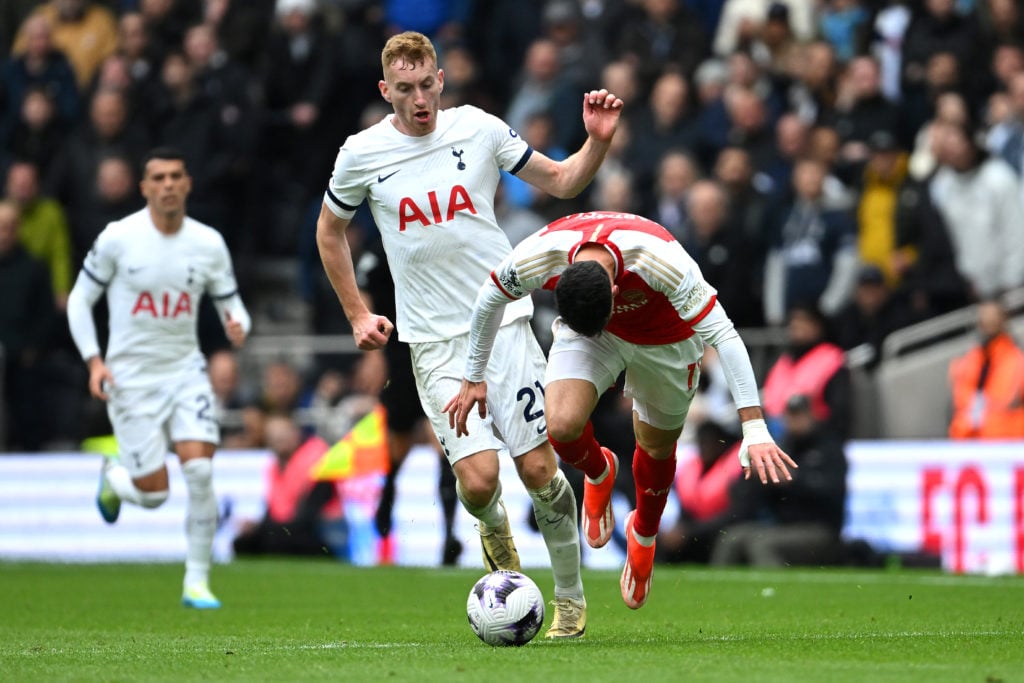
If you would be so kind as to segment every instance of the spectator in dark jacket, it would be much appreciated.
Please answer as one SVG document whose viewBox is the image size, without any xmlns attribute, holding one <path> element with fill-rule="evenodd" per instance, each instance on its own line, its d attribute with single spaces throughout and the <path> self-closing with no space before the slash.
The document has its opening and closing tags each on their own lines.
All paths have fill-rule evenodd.
<svg viewBox="0 0 1024 683">
<path fill-rule="evenodd" d="M 7 415 L 2 417 L 9 432 L 8 444 L 0 443 L 0 451 L 6 448 L 38 450 L 47 438 L 47 411 L 40 408 L 47 405 L 47 388 L 40 380 L 40 364 L 51 342 L 56 316 L 49 274 L 45 265 L 32 257 L 19 243 L 19 214 L 17 204 L 3 200 L 0 204 L 0 289 L 4 294 L 0 299 L 0 348 L 3 352 L 3 389 Z"/>
<path fill-rule="evenodd" d="M 795 395 L 787 404 L 785 413 L 786 435 L 781 444 L 799 465 L 792 480 L 776 488 L 752 486 L 752 481 L 739 479 L 734 495 L 739 507 L 737 514 L 750 520 L 727 526 L 719 536 L 712 551 L 710 561 L 714 565 L 747 565 L 763 567 L 780 567 L 796 565 L 829 565 L 838 563 L 842 558 L 841 532 L 845 514 L 847 461 L 841 440 L 815 419 L 806 396 Z"/>
<path fill-rule="evenodd" d="M 847 352 L 856 349 L 867 370 L 875 369 L 881 359 L 882 344 L 888 335 L 912 322 L 911 314 L 901 299 L 888 288 L 882 270 L 872 264 L 863 267 L 859 273 L 853 300 L 834 320 L 836 343 Z"/>
<path fill-rule="evenodd" d="M 667 67 L 680 71 L 688 77 L 692 75 L 708 51 L 708 39 L 696 18 L 681 0 L 661 0 L 642 2 L 640 10 L 628 17 L 620 24 L 615 52 L 620 57 L 627 57 L 637 63 L 640 77 L 646 88 L 652 84 L 658 73 Z"/>
<path fill-rule="evenodd" d="M 89 119 L 68 137 L 67 143 L 53 162 L 46 179 L 46 194 L 54 197 L 64 204 L 74 233 L 89 230 L 81 222 L 83 217 L 81 211 L 86 207 L 100 161 L 108 156 L 121 155 L 138 163 L 150 147 L 149 133 L 141 123 L 131 119 L 125 95 L 118 90 L 104 89 L 95 94 L 90 103 Z"/>
<path fill-rule="evenodd" d="M 37 14 L 28 19 L 22 29 L 25 42 L 25 52 L 7 61 L 3 68 L 0 95 L 7 113 L 0 125 L 3 130 L 11 128 L 27 93 L 32 87 L 42 87 L 55 104 L 57 117 L 68 128 L 76 121 L 80 111 L 80 98 L 74 70 L 65 54 L 53 45 L 51 28 L 47 19 Z"/>
<path fill-rule="evenodd" d="M 718 298 L 730 310 L 730 317 L 738 327 L 757 326 L 761 321 L 753 260 L 749 246 L 750 242 L 728 223 L 728 199 L 720 183 L 713 181 L 697 181 L 689 192 L 687 202 L 687 212 L 690 219 L 691 233 L 683 243 L 687 250 L 697 263 L 706 280 L 718 291 Z"/>
<path fill-rule="evenodd" d="M 856 225 L 852 211 L 828 207 L 825 194 L 826 165 L 816 160 L 803 159 L 794 167 L 793 184 L 796 195 L 791 204 L 781 212 L 781 224 L 775 228 L 765 267 L 764 296 L 765 319 L 772 324 L 781 324 L 787 309 L 795 303 L 811 301 L 824 310 L 827 315 L 833 315 L 849 301 L 855 279 L 857 262 Z"/>
<path fill-rule="evenodd" d="M 978 25 L 973 13 L 961 14 L 957 9 L 955 0 L 924 0 L 914 15 L 903 36 L 901 58 L 902 81 L 901 86 L 902 96 L 905 102 L 920 100 L 928 89 L 930 63 L 935 56 L 944 52 L 952 56 L 951 61 L 959 67 L 959 72 L 977 80 L 985 80 L 978 77 L 977 69 L 984 55 L 985 46 L 980 45 Z"/>
</svg>

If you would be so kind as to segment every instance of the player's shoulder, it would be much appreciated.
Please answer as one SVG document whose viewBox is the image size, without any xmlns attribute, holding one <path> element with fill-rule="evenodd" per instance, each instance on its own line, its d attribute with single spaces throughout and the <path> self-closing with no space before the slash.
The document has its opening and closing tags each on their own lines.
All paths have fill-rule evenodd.
<svg viewBox="0 0 1024 683">
<path fill-rule="evenodd" d="M 393 144 L 394 137 L 393 132 L 392 115 L 388 115 L 378 122 L 348 136 L 341 146 L 341 151 L 355 153 L 374 150 L 382 146 Z"/>
<path fill-rule="evenodd" d="M 443 115 L 448 127 L 463 130 L 468 127 L 473 127 L 480 129 L 500 128 L 511 130 L 501 118 L 474 105 L 464 104 L 443 110 Z"/>
<path fill-rule="evenodd" d="M 224 243 L 223 237 L 217 229 L 192 217 L 186 216 L 182 228 L 184 234 L 189 240 L 218 247 Z"/>
<path fill-rule="evenodd" d="M 100 232 L 99 238 L 108 242 L 118 242 L 126 240 L 130 240 L 132 236 L 137 234 L 138 229 L 140 225 L 145 225 L 149 220 L 147 208 L 143 208 L 135 212 L 127 215 L 119 219 L 109 222 Z"/>
</svg>

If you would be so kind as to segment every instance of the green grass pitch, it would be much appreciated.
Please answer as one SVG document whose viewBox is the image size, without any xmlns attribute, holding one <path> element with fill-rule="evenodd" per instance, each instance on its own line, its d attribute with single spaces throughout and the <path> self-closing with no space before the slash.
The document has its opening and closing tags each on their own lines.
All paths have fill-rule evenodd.
<svg viewBox="0 0 1024 683">
<path fill-rule="evenodd" d="M 1024 681 L 1024 578 L 954 577 L 935 572 L 819 570 L 758 571 L 657 567 L 649 604 L 634 613 L 620 601 L 617 572 L 585 571 L 589 613 L 587 635 L 579 641 L 545 642 L 541 636 L 523 648 L 490 648 L 476 639 L 465 620 L 465 598 L 482 570 L 419 568 L 358 568 L 330 561 L 239 561 L 214 568 L 212 587 L 226 605 L 219 611 L 193 612 L 179 606 L 180 565 L 98 565 L 0 564 L 0 681 L 337 681 L 554 682 L 766 681 L 863 682 L 905 681 L 990 683 Z M 552 581 L 548 569 L 528 570 L 550 600 Z"/>
</svg>

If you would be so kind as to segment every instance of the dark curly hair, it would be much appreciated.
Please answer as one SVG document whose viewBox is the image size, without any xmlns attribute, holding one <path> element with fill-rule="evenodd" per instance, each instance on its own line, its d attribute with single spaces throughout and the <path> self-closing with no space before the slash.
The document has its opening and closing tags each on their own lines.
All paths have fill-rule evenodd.
<svg viewBox="0 0 1024 683">
<path fill-rule="evenodd" d="M 608 273 L 600 263 L 588 260 L 572 264 L 561 275 L 554 290 L 556 306 L 559 314 L 568 326 L 577 333 L 589 337 L 597 336 L 604 328 L 612 314 L 612 289 Z"/>
</svg>

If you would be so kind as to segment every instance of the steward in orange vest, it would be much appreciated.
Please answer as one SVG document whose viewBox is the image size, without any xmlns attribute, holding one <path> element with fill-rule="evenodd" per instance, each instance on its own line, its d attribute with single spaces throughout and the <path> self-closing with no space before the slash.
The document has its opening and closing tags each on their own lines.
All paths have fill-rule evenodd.
<svg viewBox="0 0 1024 683">
<path fill-rule="evenodd" d="M 953 414 L 949 428 L 949 436 L 956 439 L 979 438 L 997 439 L 1024 438 L 1024 352 L 1006 330 L 1006 313 L 999 303 L 985 302 L 979 306 L 978 327 L 985 341 L 952 362 L 950 366 L 950 379 L 953 402 Z"/>
</svg>

